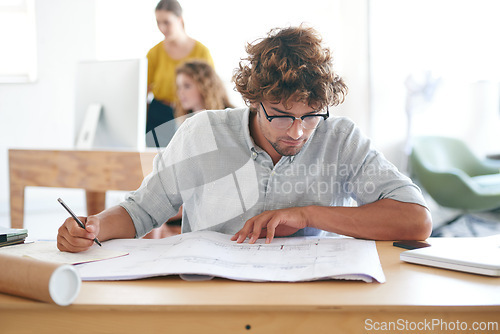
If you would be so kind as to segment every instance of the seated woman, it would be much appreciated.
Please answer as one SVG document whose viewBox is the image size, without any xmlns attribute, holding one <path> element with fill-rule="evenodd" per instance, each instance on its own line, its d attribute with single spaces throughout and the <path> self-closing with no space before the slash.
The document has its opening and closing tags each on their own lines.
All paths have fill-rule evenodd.
<svg viewBox="0 0 500 334">
<path fill-rule="evenodd" d="M 177 101 L 175 109 L 175 118 L 178 126 L 187 118 L 198 112 L 205 110 L 217 110 L 233 107 L 228 97 L 222 81 L 211 66 L 206 62 L 198 60 L 194 60 L 186 62 L 177 68 L 176 73 L 177 97 Z M 152 239 L 163 238 L 171 235 L 180 233 L 180 224 L 182 217 L 182 206 L 177 215 L 173 217 L 159 228 L 154 229 L 144 237 Z"/>
<path fill-rule="evenodd" d="M 204 110 L 218 110 L 233 107 L 228 97 L 222 81 L 211 66 L 206 62 L 199 60 L 193 60 L 186 62 L 176 69 L 177 101 L 175 111 L 175 118 L 182 123 L 186 116 Z"/>
</svg>

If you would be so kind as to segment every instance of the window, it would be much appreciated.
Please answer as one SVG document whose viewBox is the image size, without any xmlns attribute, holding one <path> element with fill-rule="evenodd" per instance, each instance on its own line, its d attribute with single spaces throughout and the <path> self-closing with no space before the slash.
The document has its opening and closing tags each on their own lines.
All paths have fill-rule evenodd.
<svg viewBox="0 0 500 334">
<path fill-rule="evenodd" d="M 36 35 L 34 0 L 0 0 L 0 44 L 2 47 L 2 52 L 0 52 L 0 83 L 20 83 L 33 82 L 36 80 L 37 68 Z"/>
<path fill-rule="evenodd" d="M 500 28 L 498 17 L 500 2 L 495 0 L 370 0 L 370 45 L 373 105 L 373 137 L 384 146 L 395 146 L 397 141 L 406 142 L 406 154 L 411 143 L 411 137 L 421 135 L 443 135 L 464 139 L 480 155 L 498 152 L 500 140 L 499 94 L 500 70 L 498 63 L 500 56 L 500 46 L 496 35 Z M 398 158 L 391 157 L 396 163 Z"/>
</svg>

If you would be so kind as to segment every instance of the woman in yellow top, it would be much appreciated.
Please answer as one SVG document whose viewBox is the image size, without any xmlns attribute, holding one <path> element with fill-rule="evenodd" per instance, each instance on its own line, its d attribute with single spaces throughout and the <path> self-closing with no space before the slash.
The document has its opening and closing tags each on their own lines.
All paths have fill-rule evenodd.
<svg viewBox="0 0 500 334">
<path fill-rule="evenodd" d="M 187 60 L 194 59 L 200 59 L 205 61 L 213 67 L 213 60 L 209 51 L 203 44 L 187 35 L 184 28 L 184 21 L 182 15 L 182 8 L 177 0 L 162 0 L 157 4 L 155 12 L 157 23 L 159 29 L 165 37 L 163 41 L 159 43 L 150 50 L 147 55 L 148 61 L 148 92 L 153 92 L 154 98 L 148 107 L 148 112 L 146 130 L 147 133 L 160 125 L 173 119 L 174 117 L 173 112 L 176 99 L 176 68 Z"/>
</svg>

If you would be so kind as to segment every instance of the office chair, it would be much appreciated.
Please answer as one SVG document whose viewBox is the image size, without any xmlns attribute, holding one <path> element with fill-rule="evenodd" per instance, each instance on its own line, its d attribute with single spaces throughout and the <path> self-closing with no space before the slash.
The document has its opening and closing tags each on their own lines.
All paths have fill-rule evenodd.
<svg viewBox="0 0 500 334">
<path fill-rule="evenodd" d="M 444 207 L 461 210 L 460 214 L 442 225 L 446 226 L 454 222 L 467 213 L 491 211 L 500 208 L 500 170 L 483 162 L 468 148 L 466 144 L 458 139 L 435 136 L 415 137 L 410 160 L 412 172 L 420 184 L 437 203 Z"/>
</svg>

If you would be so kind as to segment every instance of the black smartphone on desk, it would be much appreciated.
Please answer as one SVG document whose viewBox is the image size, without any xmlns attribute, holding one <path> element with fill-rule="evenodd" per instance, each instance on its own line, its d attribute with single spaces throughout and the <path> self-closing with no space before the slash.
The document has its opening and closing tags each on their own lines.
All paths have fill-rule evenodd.
<svg viewBox="0 0 500 334">
<path fill-rule="evenodd" d="M 430 244 L 424 241 L 409 240 L 405 240 L 403 241 L 397 241 L 393 242 L 393 246 L 394 246 L 410 250 L 427 247 L 431 246 Z"/>
</svg>

